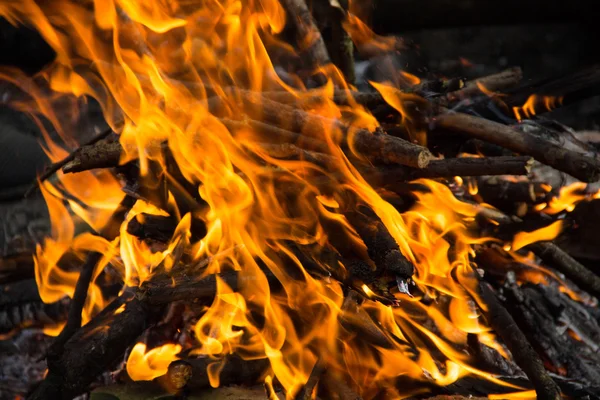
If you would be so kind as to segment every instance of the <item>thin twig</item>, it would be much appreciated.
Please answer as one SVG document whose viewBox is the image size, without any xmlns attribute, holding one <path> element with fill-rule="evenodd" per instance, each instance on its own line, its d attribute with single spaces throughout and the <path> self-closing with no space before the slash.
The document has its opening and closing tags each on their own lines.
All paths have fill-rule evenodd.
<svg viewBox="0 0 600 400">
<path fill-rule="evenodd" d="M 70 153 L 67 157 L 51 165 L 32 185 L 29 189 L 25 192 L 24 197 L 28 197 L 37 187 L 38 189 L 40 183 L 46 180 L 59 170 L 66 164 L 73 160 L 78 153 L 79 148 Z M 86 146 L 92 145 L 105 138 L 109 136 L 113 131 L 111 128 L 109 128 L 86 142 L 80 146 L 80 148 Z"/>
</svg>

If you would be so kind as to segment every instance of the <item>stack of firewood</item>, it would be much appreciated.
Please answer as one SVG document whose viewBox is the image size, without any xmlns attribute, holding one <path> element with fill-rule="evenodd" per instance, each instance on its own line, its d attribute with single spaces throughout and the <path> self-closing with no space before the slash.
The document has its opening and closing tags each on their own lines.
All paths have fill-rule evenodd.
<svg viewBox="0 0 600 400">
<path fill-rule="evenodd" d="M 447 184 L 458 198 L 477 207 L 480 233 L 509 241 L 517 232 L 537 229 L 565 216 L 566 211 L 544 214 L 541 205 L 560 195 L 559 188 L 548 185 L 536 171 L 543 167 L 588 184 L 600 180 L 600 160 L 590 147 L 572 138 L 567 128 L 534 118 L 516 124 L 512 108 L 521 106 L 533 95 L 560 98 L 562 106 L 586 98 L 600 80 L 600 68 L 596 66 L 565 77 L 520 87 L 521 72 L 518 67 L 468 83 L 458 79 L 421 82 L 404 89 L 402 124 L 398 123 L 400 114 L 378 91 L 360 92 L 336 87 L 332 101 L 341 106 L 357 103 L 369 110 L 381 126 L 373 132 L 352 127 L 348 120 L 323 117 L 313 110 L 323 100 L 317 89 L 298 97 L 282 91 L 256 92 L 235 87 L 203 88 L 209 95 L 205 105 L 234 136 L 250 128 L 257 138 L 254 149 L 275 160 L 300 160 L 315 166 L 305 179 L 323 195 L 339 194 L 346 178 L 335 169 L 344 156 L 371 186 L 400 211 L 407 211 L 414 200 L 413 192 L 428 190 L 414 181 L 421 178 L 434 179 Z M 590 386 L 600 381 L 598 346 L 600 314 L 592 297 L 600 295 L 600 278 L 552 242 L 537 242 L 524 247 L 557 274 L 544 284 L 522 283 L 532 267 L 514 260 L 502 246 L 488 244 L 479 246 L 475 262 L 485 273 L 473 272 L 479 281 L 478 292 L 488 308 L 480 311 L 513 357 L 506 360 L 495 350 L 478 342 L 476 335 L 469 336 L 469 352 L 481 370 L 504 376 L 507 383 L 534 389 L 540 399 L 560 399 L 561 393 L 577 398 L 600 398 L 600 388 Z M 217 276 L 192 279 L 211 260 L 195 261 L 185 248 L 177 248 L 168 256 L 172 268 L 160 268 L 138 287 L 126 289 L 82 327 L 82 311 L 101 253 L 89 253 L 81 269 L 64 328 L 47 352 L 48 374 L 31 395 L 32 399 L 68 399 L 87 391 L 99 376 L 113 370 L 144 332 L 148 342 L 155 335 L 168 342 L 185 324 L 179 304 L 193 301 L 196 314 L 212 302 L 217 292 Z M 375 212 L 347 192 L 339 210 L 354 229 L 366 247 L 366 255 L 354 250 L 337 225 L 332 223 L 329 244 L 318 248 L 289 242 L 289 249 L 313 278 L 338 280 L 344 287 L 345 298 L 339 323 L 352 332 L 358 332 L 366 343 L 384 348 L 393 348 L 390 337 L 361 307 L 363 301 L 376 301 L 398 307 L 397 293 L 411 295 L 414 267 Z M 112 169 L 127 181 L 123 203 L 100 235 L 112 241 L 119 233 L 118 227 L 138 199 L 170 212 L 169 193 L 173 194 L 180 214 L 191 213 L 191 242 L 205 237 L 207 229 L 201 217 L 208 206 L 198 195 L 197 185 L 184 178 L 167 143 L 155 144 L 167 162 L 168 174 L 153 163 L 142 177 L 137 159 L 122 163 L 124 149 L 118 134 L 109 129 L 56 163 L 41 178 L 41 182 L 60 170 L 65 174 L 104 168 Z M 332 37 L 341 43 L 327 46 L 313 17 L 303 0 L 282 0 L 287 13 L 298 17 L 291 19 L 299 44 L 315 37 L 305 55 L 310 70 L 334 62 L 350 82 L 353 78 L 353 64 L 344 34 Z M 151 384 L 178 396 L 210 385 L 207 370 L 214 360 L 185 354 Z M 360 387 L 328 370 L 325 361 L 318 361 L 304 387 L 295 396 L 300 399 L 319 398 L 359 399 Z M 179 221 L 173 216 L 139 215 L 129 221 L 126 232 L 161 250 L 171 242 Z M 269 367 L 268 359 L 248 361 L 231 354 L 220 373 L 221 385 L 255 384 Z M 436 394 L 483 395 L 514 390 L 488 381 L 466 378 L 444 388 L 400 378 L 397 385 L 425 389 Z M 217 275 L 235 291 L 249 275 L 231 271 Z M 233 118 L 228 105 L 218 93 L 233 93 L 245 115 Z M 324 138 L 323 131 L 332 129 L 342 133 L 341 147 L 333 147 Z M 273 292 L 281 290 L 277 277 L 265 267 L 263 272 Z M 303 189 L 282 180 L 281 199 Z M 340 17 L 328 17 L 333 33 L 347 11 L 339 8 Z M 476 192 L 456 183 L 456 176 L 477 186 Z M 278 397 L 276 385 L 266 384 L 268 398 Z M 562 290 L 565 282 L 578 297 L 577 301 Z M 579 194 L 584 198 L 589 187 L 581 187 Z M 466 152 L 477 157 L 459 157 Z M 491 203 L 496 209 L 479 205 Z"/>
</svg>

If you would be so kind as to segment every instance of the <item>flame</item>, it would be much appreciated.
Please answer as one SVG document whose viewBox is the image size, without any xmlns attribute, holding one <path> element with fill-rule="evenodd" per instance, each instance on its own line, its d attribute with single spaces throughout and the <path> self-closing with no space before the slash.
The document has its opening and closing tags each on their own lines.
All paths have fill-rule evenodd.
<svg viewBox="0 0 600 400">
<path fill-rule="evenodd" d="M 131 351 L 126 364 L 126 369 L 130 378 L 135 381 L 146 380 L 150 380 L 163 375 L 167 372 L 169 364 L 177 359 L 177 355 L 182 349 L 181 345 L 168 343 L 159 347 L 147 350 L 145 343 L 137 343 Z"/>
<path fill-rule="evenodd" d="M 45 147 L 53 162 L 62 158 L 78 144 L 72 139 L 78 102 L 85 96 L 97 99 L 108 122 L 118 133 L 124 152 L 120 163 L 138 159 L 142 178 L 149 181 L 172 178 L 169 164 L 177 166 L 186 184 L 202 202 L 202 218 L 208 228 L 205 238 L 190 244 L 192 214 L 178 209 L 177 188 L 169 187 L 164 204 L 140 197 L 128 212 L 114 240 L 100 236 L 124 196 L 120 178 L 108 170 L 58 175 L 58 183 L 40 185 L 52 219 L 52 235 L 35 250 L 36 279 L 43 301 L 50 302 L 72 295 L 79 272 L 64 264 L 71 255 L 81 262 L 91 251 L 104 254 L 93 273 L 96 279 L 109 263 L 114 279 L 134 288 L 158 273 L 170 273 L 184 251 L 197 278 L 229 270 L 238 272 L 238 285 L 234 288 L 218 277 L 214 301 L 204 308 L 193 328 L 196 340 L 191 353 L 216 359 L 207 372 L 212 386 L 219 386 L 219 375 L 229 354 L 235 353 L 246 359 L 268 359 L 271 369 L 267 384 L 276 379 L 291 397 L 306 381 L 319 357 L 332 372 L 357 383 L 364 398 L 373 398 L 382 387 L 393 387 L 400 375 L 445 386 L 470 373 L 514 388 L 488 373 L 474 368 L 466 350 L 467 333 L 477 334 L 484 343 L 505 354 L 477 309 L 486 309 L 478 294 L 478 280 L 473 267 L 474 246 L 496 241 L 479 235 L 475 220 L 482 206 L 460 202 L 444 184 L 430 180 L 415 181 L 426 189 L 414 193 L 416 205 L 402 214 L 370 186 L 342 150 L 345 138 L 360 129 L 374 130 L 379 125 L 369 111 L 352 100 L 340 107 L 332 100 L 336 92 L 349 89 L 340 72 L 331 64 L 284 80 L 277 75 L 271 56 L 298 59 L 294 48 L 279 38 L 287 18 L 278 0 L 95 1 L 63 0 L 48 2 L 13 0 L 0 3 L 0 14 L 13 23 L 23 23 L 36 28 L 57 53 L 57 59 L 31 81 L 3 70 L 0 76 L 16 83 L 27 95 L 13 105 L 39 119 L 43 115 L 61 135 L 63 142 L 55 143 L 46 135 Z M 358 204 L 370 208 L 384 224 L 405 257 L 415 265 L 414 282 L 418 295 L 411 297 L 377 283 L 357 283 L 367 299 L 353 311 L 344 308 L 344 289 L 338 280 L 319 277 L 297 253 L 301 248 L 323 273 L 346 274 L 348 265 L 327 253 L 337 236 L 345 236 L 357 253 L 366 253 L 364 244 L 343 213 Z M 333 160 L 321 167 L 302 159 L 282 159 L 265 150 L 271 136 L 263 131 L 263 118 L 291 131 L 300 131 L 319 144 L 320 152 Z M 126 369 L 133 380 L 160 377 L 183 347 L 171 343 L 149 351 L 139 342 L 130 353 Z M 127 233 L 127 224 L 142 213 L 170 216 L 179 222 L 169 243 L 159 249 Z M 424 104 L 424 99 L 385 84 L 371 83 L 399 113 L 413 140 L 424 145 L 427 138 L 409 112 L 408 103 Z M 279 92 L 298 100 L 305 112 L 318 117 L 312 127 L 269 114 L 266 93 Z M 349 14 L 345 26 L 356 43 L 373 43 L 380 49 L 396 48 L 397 42 L 375 36 L 361 21 Z M 368 344 L 340 322 L 355 319 L 371 321 L 387 345 Z M 104 300 L 98 286 L 92 282 L 84 312 L 84 322 L 104 307 Z M 557 234 L 561 226 L 553 226 L 550 232 L 516 235 L 513 248 Z M 319 89 L 306 90 L 302 74 L 323 73 L 329 81 Z M 327 121 L 341 119 L 349 126 L 348 133 Z M 283 289 L 274 291 L 269 284 L 270 277 L 280 282 Z M 276 114 L 286 114 L 288 105 L 276 103 Z M 78 232 L 81 220 L 96 234 Z M 325 187 L 317 183 L 321 177 L 333 182 Z M 308 37 L 299 47 L 308 46 L 316 37 Z M 404 78 L 416 84 L 419 78 L 404 74 Z M 423 296 L 440 301 L 421 302 Z M 173 160 L 164 159 L 167 148 Z"/>
<path fill-rule="evenodd" d="M 563 97 L 547 96 L 543 96 L 532 94 L 522 106 L 513 107 L 513 112 L 517 120 L 521 121 L 526 118 L 531 118 L 541 111 L 550 111 L 559 106 L 562 105 Z"/>
<path fill-rule="evenodd" d="M 388 37 L 375 34 L 362 20 L 352 13 L 349 13 L 343 25 L 344 28 L 348 33 L 360 52 L 364 54 L 382 53 L 402 49 L 403 45 L 401 40 L 395 37 L 391 36 Z M 353 2 L 351 2 L 351 12 L 352 8 Z"/>
<path fill-rule="evenodd" d="M 516 251 L 530 244 L 541 241 L 548 241 L 552 240 L 558 236 L 562 229 L 563 225 L 563 221 L 559 220 L 549 225 L 531 232 L 520 232 L 515 235 L 513 239 L 512 245 L 510 246 L 513 251 Z"/>
<path fill-rule="evenodd" d="M 564 211 L 570 212 L 574 210 L 576 205 L 580 202 L 594 200 L 600 198 L 600 189 L 594 193 L 586 193 L 587 184 L 580 182 L 574 182 L 574 183 L 561 187 L 557 197 L 552 197 L 540 211 L 541 211 L 547 214 L 554 215 Z"/>
</svg>

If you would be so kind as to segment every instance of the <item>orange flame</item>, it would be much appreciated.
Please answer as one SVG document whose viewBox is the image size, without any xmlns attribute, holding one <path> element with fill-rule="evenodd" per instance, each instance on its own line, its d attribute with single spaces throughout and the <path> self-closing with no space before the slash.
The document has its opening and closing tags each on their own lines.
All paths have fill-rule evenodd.
<svg viewBox="0 0 600 400">
<path fill-rule="evenodd" d="M 74 148 L 72 127 L 61 114 L 61 105 L 85 95 L 97 99 L 108 122 L 120 132 L 119 140 L 125 150 L 121 162 L 138 159 L 142 177 L 153 177 L 152 165 L 158 165 L 163 175 L 170 176 L 163 150 L 167 147 L 177 168 L 206 206 L 202 216 L 208 231 L 203 239 L 190 244 L 191 214 L 180 215 L 174 191 L 167 193 L 169 211 L 141 199 L 129 211 L 115 241 L 76 229 L 76 222 L 81 220 L 100 233 L 123 198 L 120 180 L 108 170 L 58 175 L 59 183 L 41 185 L 52 218 L 52 234 L 36 252 L 36 279 L 43 300 L 49 302 L 72 294 L 79 273 L 62 265 L 67 254 L 82 260 L 91 250 L 104 254 L 95 271 L 96 278 L 110 262 L 124 286 L 137 286 L 160 270 L 167 273 L 173 269 L 179 250 L 183 247 L 198 277 L 225 271 L 237 271 L 239 284 L 234 288 L 217 278 L 217 294 L 193 327 L 197 343 L 192 352 L 220 360 L 207 372 L 212 386 L 219 386 L 219 373 L 228 354 L 235 353 L 248 359 L 269 359 L 273 376 L 292 395 L 305 383 L 319 356 L 333 372 L 358 382 L 365 397 L 374 397 L 380 387 L 391 387 L 400 375 L 445 386 L 470 373 L 498 383 L 497 377 L 473 367 L 465 350 L 467 333 L 477 334 L 485 343 L 503 353 L 476 308 L 486 308 L 477 293 L 478 279 L 473 269 L 474 246 L 495 240 L 478 236 L 474 220 L 482 206 L 464 203 L 455 198 L 447 186 L 432 180 L 417 180 L 426 190 L 414 193 L 417 203 L 403 215 L 370 186 L 342 150 L 344 135 L 338 125 L 322 123 L 313 130 L 294 121 L 278 121 L 285 128 L 302 132 L 320 144 L 321 151 L 333 160 L 325 169 L 303 160 L 285 160 L 273 156 L 261 146 L 272 137 L 250 122 L 279 116 L 267 115 L 263 93 L 280 91 L 311 105 L 305 111 L 320 117 L 342 119 L 349 127 L 350 137 L 359 128 L 375 129 L 378 121 L 363 107 L 352 101 L 341 107 L 332 102 L 335 91 L 349 88 L 333 65 L 319 68 L 330 80 L 321 89 L 305 91 L 302 76 L 292 76 L 285 83 L 277 74 L 270 55 L 297 60 L 293 47 L 279 38 L 287 17 L 277 0 L 154 0 L 58 1 L 11 0 L 0 3 L 0 14 L 13 23 L 25 23 L 36 28 L 57 53 L 57 60 L 36 77 L 48 94 L 35 85 L 21 85 L 30 98 L 15 105 L 20 109 L 43 114 L 64 137 L 65 145 Z M 346 273 L 344 262 L 328 260 L 324 255 L 333 239 L 326 226 L 336 226 L 335 234 L 345 235 L 359 253 L 366 247 L 342 212 L 356 203 L 370 207 L 381 220 L 403 253 L 415 266 L 414 281 L 418 291 L 434 299 L 449 299 L 447 308 L 441 301 L 428 304 L 385 287 L 403 307 L 393 307 L 376 301 L 382 289 L 375 284 L 361 286 L 367 300 L 356 310 L 343 310 L 343 286 L 336 280 L 312 276 L 294 251 L 298 248 L 316 249 L 311 256 L 323 271 Z M 132 379 L 150 379 L 162 375 L 182 348 L 171 343 L 149 351 L 139 342 L 128 357 L 127 370 Z M 128 221 L 142 213 L 171 216 L 180 222 L 167 246 L 158 250 L 126 232 Z M 372 83 L 387 102 L 399 112 L 416 142 L 426 143 L 426 135 L 411 118 L 407 104 L 425 101 L 383 84 Z M 365 346 L 360 335 L 350 335 L 339 321 L 351 317 L 374 320 L 388 346 Z M 397 44 L 377 37 L 350 14 L 345 26 L 357 43 L 373 43 L 386 49 Z M 100 288 L 92 283 L 84 313 L 86 321 L 104 305 Z M 513 248 L 552 236 L 560 227 L 547 234 L 524 234 L 513 241 Z M 54 161 L 66 156 L 67 151 L 47 136 L 47 150 Z M 284 290 L 272 291 L 265 270 L 282 284 Z M 316 178 L 329 178 L 335 184 L 322 190 Z M 319 95 L 318 105 L 308 100 Z M 234 130 L 230 121 L 243 126 Z M 419 78 L 406 75 L 415 84 Z M 426 327 L 430 318 L 436 327 Z"/>
<path fill-rule="evenodd" d="M 517 120 L 520 121 L 526 118 L 530 118 L 536 115 L 541 110 L 546 111 L 550 111 L 559 106 L 562 105 L 563 97 L 545 96 L 540 96 L 533 93 L 522 106 L 518 107 L 513 107 L 513 112 Z"/>
<path fill-rule="evenodd" d="M 137 343 L 133 348 L 128 358 L 126 365 L 127 372 L 130 378 L 135 381 L 146 380 L 150 380 L 163 375 L 167 372 L 169 364 L 179 358 L 176 355 L 181 352 L 182 348 L 179 344 L 167 344 L 147 351 L 145 343 Z"/>
</svg>

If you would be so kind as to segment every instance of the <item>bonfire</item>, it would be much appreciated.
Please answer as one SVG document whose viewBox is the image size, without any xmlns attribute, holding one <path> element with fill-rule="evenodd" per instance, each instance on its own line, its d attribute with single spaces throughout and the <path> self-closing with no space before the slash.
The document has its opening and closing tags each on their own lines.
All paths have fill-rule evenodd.
<svg viewBox="0 0 600 400">
<path fill-rule="evenodd" d="M 554 398 L 589 395 L 584 386 L 600 374 L 579 358 L 574 343 L 594 348 L 580 328 L 595 309 L 600 279 L 551 241 L 570 227 L 564 218 L 576 205 L 599 197 L 587 184 L 600 179 L 600 162 L 593 152 L 555 140 L 556 127 L 537 122 L 535 115 L 580 99 L 566 90 L 597 71 L 593 69 L 533 87 L 519 87 L 522 74 L 518 67 L 473 81 L 443 77 L 427 80 L 398 69 L 393 82 L 369 82 L 368 90 L 357 90 L 353 55 L 402 52 L 405 44 L 397 38 L 376 35 L 363 20 L 355 2 L 312 0 L 197 0 L 163 1 L 19 0 L 0 3 L 0 17 L 36 28 L 57 54 L 54 61 L 31 79 L 12 69 L 0 75 L 25 93 L 10 104 L 59 133 L 61 141 L 47 139 L 43 146 L 54 164 L 38 180 L 29 194 L 40 191 L 50 212 L 52 231 L 35 250 L 35 277 L 41 299 L 48 304 L 70 299 L 66 320 L 43 324 L 45 333 L 56 337 L 45 355 L 48 373 L 30 393 L 30 399 L 70 399 L 87 392 L 112 393 L 106 382 L 128 382 L 138 390 L 186 397 L 203 388 L 235 387 L 240 399 L 259 388 L 259 399 L 370 399 L 423 398 L 437 394 L 489 395 L 493 398 Z M 99 102 L 109 129 L 93 133 L 88 143 L 77 143 L 73 128 L 83 98 Z M 567 173 L 575 183 L 564 188 L 552 187 L 534 174 L 540 166 Z M 551 308 L 537 309 L 548 298 L 570 318 L 568 340 L 554 331 Z M 486 113 L 492 103 L 497 114 Z"/>
</svg>

